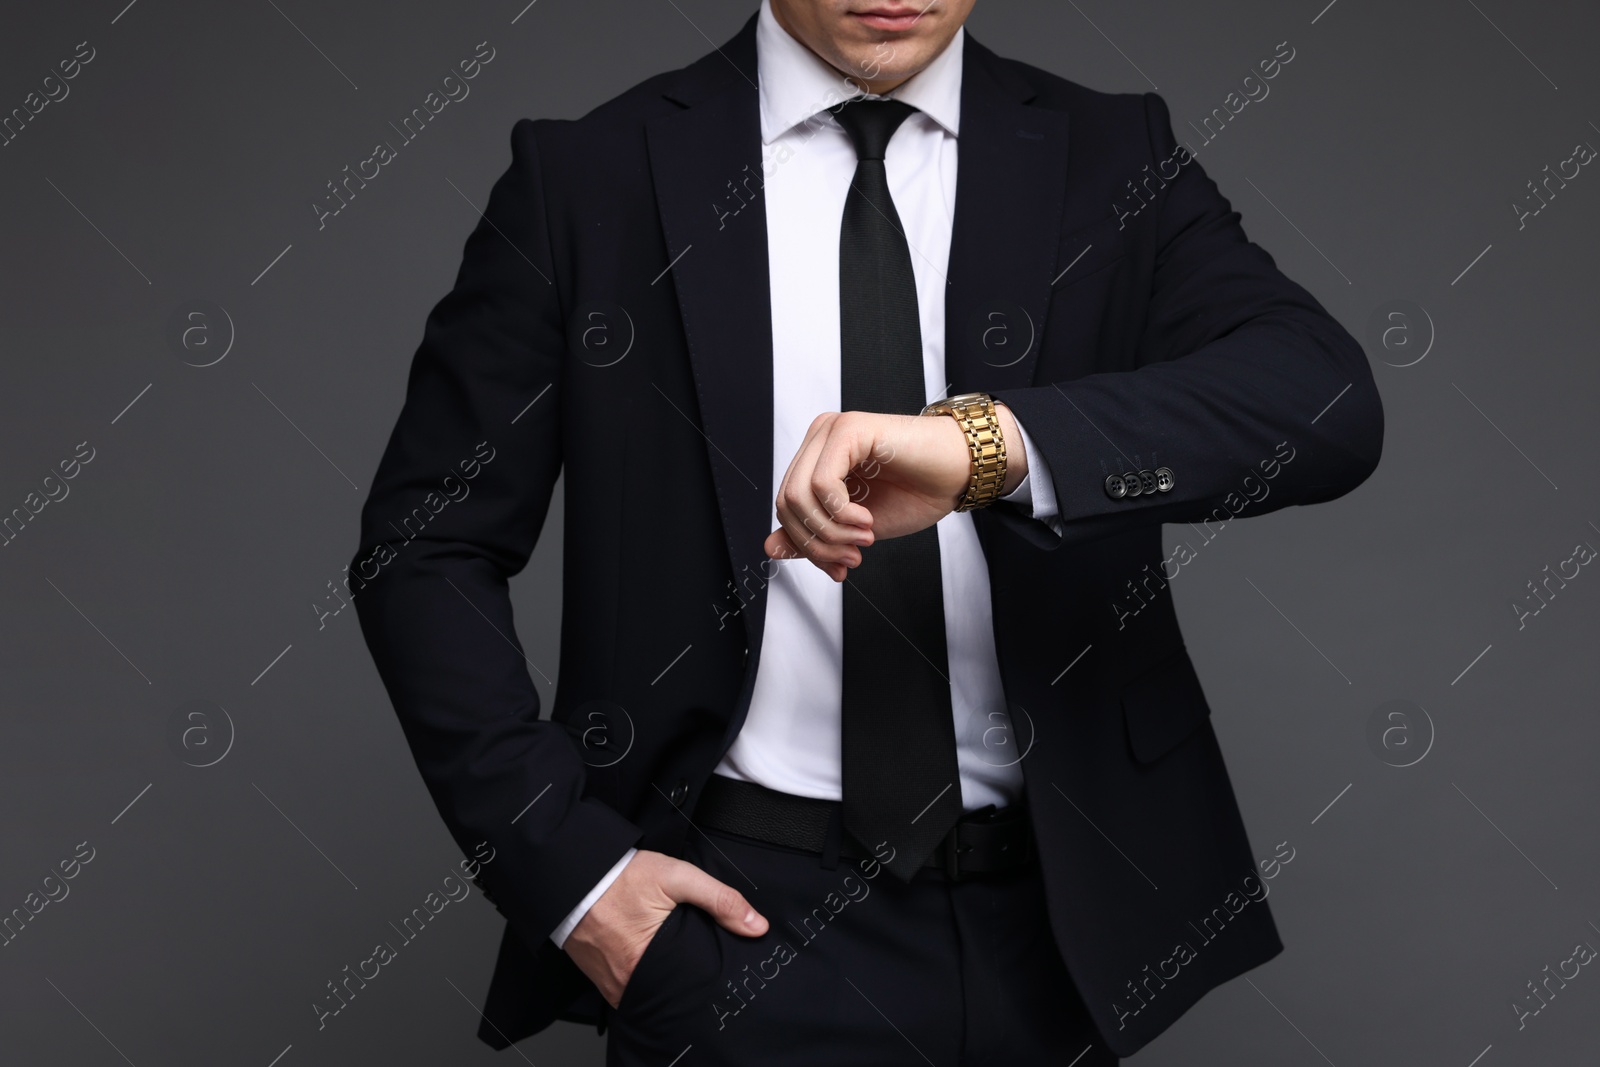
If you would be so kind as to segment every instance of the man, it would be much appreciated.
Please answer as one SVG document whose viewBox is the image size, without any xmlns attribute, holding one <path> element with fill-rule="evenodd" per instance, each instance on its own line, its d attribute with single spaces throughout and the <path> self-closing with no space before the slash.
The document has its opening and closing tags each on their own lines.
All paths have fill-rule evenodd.
<svg viewBox="0 0 1600 1067">
<path fill-rule="evenodd" d="M 357 604 L 368 643 L 428 787 L 458 842 L 495 847 L 480 882 L 509 921 L 478 1034 L 499 1049 L 559 1019 L 599 1022 L 613 1064 L 1112 1063 L 1148 1042 L 1205 993 L 1282 950 L 1169 594 L 1161 523 L 1204 523 L 1339 497 L 1373 471 L 1381 451 L 1382 409 L 1361 349 L 1308 293 L 1279 273 L 1174 133 L 1160 97 L 1100 94 L 989 52 L 961 28 L 975 1 L 766 0 L 737 36 L 689 67 L 650 79 L 577 121 L 522 121 L 451 292 L 430 314 L 401 412 L 363 513 Z M 558 475 L 566 474 L 560 684 L 547 722 L 515 638 L 506 582 L 530 557 Z"/>
</svg>

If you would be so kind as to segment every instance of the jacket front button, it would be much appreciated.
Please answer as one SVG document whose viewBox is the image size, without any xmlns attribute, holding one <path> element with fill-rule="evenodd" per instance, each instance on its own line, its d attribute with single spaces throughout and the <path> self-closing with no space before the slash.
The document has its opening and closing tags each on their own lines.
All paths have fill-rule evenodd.
<svg viewBox="0 0 1600 1067">
<path fill-rule="evenodd" d="M 668 798 L 675 807 L 682 808 L 689 794 L 689 787 L 686 781 L 680 779 L 673 787 Z"/>
</svg>

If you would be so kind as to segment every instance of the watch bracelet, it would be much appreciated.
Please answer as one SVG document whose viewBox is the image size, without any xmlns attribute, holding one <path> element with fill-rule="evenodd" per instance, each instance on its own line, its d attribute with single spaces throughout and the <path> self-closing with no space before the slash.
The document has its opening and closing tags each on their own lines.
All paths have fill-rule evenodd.
<svg viewBox="0 0 1600 1067">
<path fill-rule="evenodd" d="M 944 406 L 929 414 L 948 414 L 960 424 L 968 442 L 972 469 L 966 492 L 953 510 L 963 512 L 990 505 L 1001 497 L 1007 469 L 1007 451 L 995 403 L 987 394 L 979 394 L 981 399 L 954 404 L 947 400 L 939 403 Z"/>
</svg>

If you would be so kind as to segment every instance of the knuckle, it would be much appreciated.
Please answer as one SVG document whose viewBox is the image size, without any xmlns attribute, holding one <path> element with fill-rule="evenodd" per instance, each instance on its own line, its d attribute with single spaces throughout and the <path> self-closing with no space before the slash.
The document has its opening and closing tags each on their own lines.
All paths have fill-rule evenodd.
<svg viewBox="0 0 1600 1067">
<path fill-rule="evenodd" d="M 729 887 L 722 885 L 714 891 L 712 902 L 714 911 L 720 914 L 731 916 L 740 916 L 746 908 L 741 894 Z"/>
</svg>

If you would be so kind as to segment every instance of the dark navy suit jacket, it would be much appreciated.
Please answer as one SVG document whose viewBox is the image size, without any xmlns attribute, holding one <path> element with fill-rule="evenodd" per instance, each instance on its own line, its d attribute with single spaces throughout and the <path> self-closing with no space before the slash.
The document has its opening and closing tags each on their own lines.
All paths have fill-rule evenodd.
<svg viewBox="0 0 1600 1067">
<path fill-rule="evenodd" d="M 402 408 L 366 503 L 352 581 L 364 634 L 427 786 L 461 848 L 493 844 L 480 881 L 508 920 L 479 1036 L 499 1048 L 559 1019 L 597 1020 L 599 994 L 547 936 L 629 846 L 678 853 L 701 787 L 741 727 L 761 650 L 772 482 L 770 300 L 753 18 L 724 46 L 684 69 L 653 77 L 576 121 L 520 120 L 511 134 L 512 157 L 467 245 L 455 286 L 429 314 Z M 1206 992 L 1282 950 L 1267 904 L 1250 899 L 1254 859 L 1164 579 L 1182 563 L 1164 556 L 1161 523 L 1207 523 L 1340 497 L 1375 469 L 1383 441 L 1381 404 L 1360 346 L 1240 228 L 1240 216 L 1176 140 L 1160 96 L 1101 94 L 993 53 L 966 35 L 957 195 L 945 300 L 950 392 L 986 390 L 1011 406 L 1048 462 L 1065 536 L 1003 504 L 973 513 L 989 570 L 999 667 L 1018 739 L 1056 943 L 1106 1042 L 1123 1056 L 1149 1041 Z M 565 474 L 559 684 L 546 721 L 515 632 L 506 583 L 530 558 L 560 474 Z M 1173 473 L 1170 491 L 1113 498 L 1107 476 L 1164 466 Z M 438 492 L 447 475 L 471 494 L 446 506 Z"/>
</svg>

